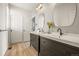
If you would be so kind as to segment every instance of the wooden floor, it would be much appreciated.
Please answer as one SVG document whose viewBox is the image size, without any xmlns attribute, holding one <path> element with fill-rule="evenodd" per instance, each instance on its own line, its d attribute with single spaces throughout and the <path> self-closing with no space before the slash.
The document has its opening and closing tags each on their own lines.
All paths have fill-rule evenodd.
<svg viewBox="0 0 79 59">
<path fill-rule="evenodd" d="M 30 47 L 30 43 L 28 42 L 26 43 L 20 43 L 14 44 L 12 45 L 12 49 L 7 50 L 5 54 L 5 56 L 37 56 L 37 51 L 32 47 Z"/>
</svg>

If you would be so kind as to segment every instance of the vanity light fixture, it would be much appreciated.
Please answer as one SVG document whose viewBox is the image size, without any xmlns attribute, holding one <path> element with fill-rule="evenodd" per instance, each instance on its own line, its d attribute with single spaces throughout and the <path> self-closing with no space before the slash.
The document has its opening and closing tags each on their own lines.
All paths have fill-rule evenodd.
<svg viewBox="0 0 79 59">
<path fill-rule="evenodd" d="M 41 10 L 43 7 L 42 3 L 41 5 L 40 3 L 36 8 L 36 10 Z"/>
</svg>

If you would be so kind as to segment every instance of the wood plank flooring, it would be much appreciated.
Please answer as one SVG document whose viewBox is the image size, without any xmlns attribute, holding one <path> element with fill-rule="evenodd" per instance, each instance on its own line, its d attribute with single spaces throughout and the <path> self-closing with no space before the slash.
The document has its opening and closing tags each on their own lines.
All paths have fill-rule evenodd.
<svg viewBox="0 0 79 59">
<path fill-rule="evenodd" d="M 32 47 L 30 47 L 30 43 L 28 42 L 26 43 L 20 43 L 14 44 L 12 45 L 12 49 L 7 50 L 5 54 L 5 56 L 37 56 L 37 51 Z"/>
</svg>

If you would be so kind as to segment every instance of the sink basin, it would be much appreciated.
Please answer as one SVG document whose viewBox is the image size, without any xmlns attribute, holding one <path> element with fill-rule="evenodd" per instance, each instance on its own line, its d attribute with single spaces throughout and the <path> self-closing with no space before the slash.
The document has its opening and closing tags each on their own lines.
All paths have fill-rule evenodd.
<svg viewBox="0 0 79 59">
<path fill-rule="evenodd" d="M 57 32 L 53 32 L 53 33 L 50 34 L 52 35 L 59 36 L 61 35 Z"/>
<path fill-rule="evenodd" d="M 79 34 L 77 34 L 65 33 L 64 34 L 60 36 L 61 35 L 57 32 L 52 32 L 51 34 L 45 33 L 40 33 L 44 36 L 47 36 L 57 38 L 63 40 L 69 41 L 72 42 L 79 43 Z"/>
<path fill-rule="evenodd" d="M 45 36 L 53 37 L 58 38 L 60 38 L 60 34 L 57 32 L 52 32 L 51 34 L 47 33 L 40 33 L 40 35 Z"/>
<path fill-rule="evenodd" d="M 77 43 L 79 43 L 79 34 L 76 34 L 66 33 L 61 36 L 59 37 L 63 40 L 65 40 Z"/>
</svg>

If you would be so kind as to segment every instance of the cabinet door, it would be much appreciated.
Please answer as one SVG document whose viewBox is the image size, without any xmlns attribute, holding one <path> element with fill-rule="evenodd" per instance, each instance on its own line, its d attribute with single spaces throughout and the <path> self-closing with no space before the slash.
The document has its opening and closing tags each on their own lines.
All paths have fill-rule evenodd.
<svg viewBox="0 0 79 59">
<path fill-rule="evenodd" d="M 57 44 L 56 42 L 47 38 L 41 37 L 40 40 L 40 55 L 43 55 L 48 56 L 46 55 L 53 56 L 60 56 L 63 55 L 61 56 L 65 55 L 65 51 L 63 49 L 62 51 L 62 46 Z"/>
<path fill-rule="evenodd" d="M 72 46 L 68 44 L 56 41 L 53 40 L 53 43 L 54 41 L 57 45 L 59 50 L 59 47 L 62 51 L 60 52 L 63 52 L 65 56 L 78 56 L 79 54 L 79 48 L 74 46 Z"/>
<path fill-rule="evenodd" d="M 38 51 L 39 49 L 39 36 L 34 34 L 30 34 L 30 42 L 33 47 Z"/>
<path fill-rule="evenodd" d="M 63 48 L 66 52 L 65 51 L 65 55 L 70 56 L 79 56 L 79 48 L 77 47 L 66 44 L 63 44 Z"/>
<path fill-rule="evenodd" d="M 32 45 L 34 45 L 33 34 L 30 34 L 30 45 L 34 46 Z"/>
<path fill-rule="evenodd" d="M 42 37 L 40 39 L 40 55 L 45 56 L 79 56 L 79 48 L 73 46 L 63 43 L 46 38 Z M 52 39 L 56 39 L 56 40 L 58 39 L 54 38 Z"/>
</svg>

